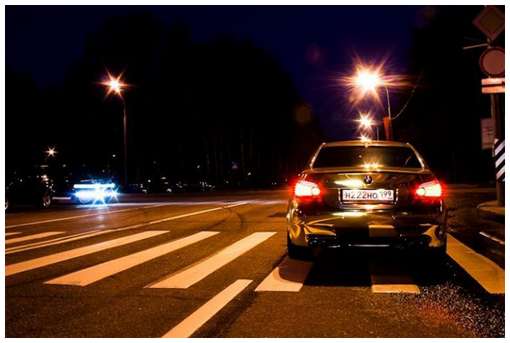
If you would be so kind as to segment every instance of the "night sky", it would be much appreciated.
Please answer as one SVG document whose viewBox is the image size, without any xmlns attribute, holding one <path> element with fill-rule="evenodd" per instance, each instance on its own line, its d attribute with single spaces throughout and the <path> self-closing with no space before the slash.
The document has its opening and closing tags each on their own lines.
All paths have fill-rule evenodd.
<svg viewBox="0 0 510 343">
<path fill-rule="evenodd" d="M 225 33 L 241 38 L 248 38 L 275 56 L 292 77 L 299 92 L 311 105 L 326 133 L 336 132 L 342 126 L 340 118 L 351 115 L 343 104 L 345 98 L 334 79 L 340 74 L 348 72 L 355 54 L 374 61 L 389 57 L 389 65 L 394 72 L 405 72 L 407 56 L 411 43 L 413 29 L 423 24 L 422 16 L 423 8 L 418 6 L 149 6 L 6 6 L 6 64 L 16 72 L 30 73 L 39 87 L 58 86 L 72 62 L 80 57 L 87 34 L 94 32 L 111 16 L 143 11 L 149 11 L 170 25 L 176 21 L 186 24 L 191 28 L 194 40 L 203 41 Z"/>
</svg>

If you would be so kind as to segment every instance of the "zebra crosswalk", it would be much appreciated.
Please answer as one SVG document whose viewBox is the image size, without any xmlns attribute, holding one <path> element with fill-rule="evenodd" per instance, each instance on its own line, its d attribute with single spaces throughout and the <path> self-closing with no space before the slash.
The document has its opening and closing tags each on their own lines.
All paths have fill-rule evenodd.
<svg viewBox="0 0 510 343">
<path fill-rule="evenodd" d="M 227 247 L 215 254 L 193 265 L 189 268 L 175 274 L 169 276 L 149 286 L 151 288 L 187 288 L 198 282 L 217 270 L 229 263 L 243 254 L 269 238 L 275 234 L 275 232 L 257 232 L 246 237 Z"/>
<path fill-rule="evenodd" d="M 62 285 L 87 286 L 124 271 L 166 255 L 199 243 L 209 238 L 221 234 L 217 231 L 200 231 L 128 255 L 119 257 L 44 281 L 45 284 Z M 182 269 L 156 280 L 150 280 L 144 288 L 176 288 L 185 289 L 190 287 L 214 273 L 256 247 L 276 234 L 273 230 L 266 232 L 255 232 L 244 237 L 201 260 L 190 264 Z M 97 253 L 105 250 L 123 246 L 168 233 L 167 229 L 143 231 L 112 239 L 106 239 L 100 242 L 6 265 L 5 272 L 9 276 Z M 490 294 L 504 294 L 504 270 L 488 259 L 480 255 L 450 235 L 448 254 Z M 299 261 L 284 257 L 280 263 L 270 271 L 255 289 L 255 292 L 299 292 L 305 284 L 314 263 L 310 261 Z M 371 261 L 369 268 L 372 293 L 420 293 L 419 287 L 410 276 L 410 271 L 398 269 L 402 266 L 397 263 L 381 266 L 379 261 Z M 37 242 L 14 246 L 6 249 L 6 255 L 37 248 L 43 248 L 58 244 L 62 244 L 113 233 L 116 230 L 94 231 L 67 235 L 60 231 L 53 231 L 31 234 L 6 240 L 6 244 L 26 242 L 37 240 Z"/>
<path fill-rule="evenodd" d="M 5 242 L 7 244 L 12 244 L 27 241 L 39 239 L 56 235 L 63 234 L 65 233 L 61 231 L 51 232 L 52 231 L 48 232 L 45 232 L 37 234 L 30 235 L 19 237 L 7 239 Z"/>
<path fill-rule="evenodd" d="M 7 276 L 43 267 L 53 264 L 72 259 L 94 253 L 104 250 L 124 245 L 148 238 L 167 233 L 166 231 L 147 231 L 135 234 L 98 243 L 91 245 L 60 252 L 49 255 L 12 264 L 6 266 L 5 272 Z"/>
<path fill-rule="evenodd" d="M 80 240 L 81 246 L 9 264 L 5 268 L 6 277 L 43 268 L 92 255 L 139 242 L 144 242 L 150 246 L 136 252 L 121 256 L 111 257 L 106 261 L 76 269 L 63 275 L 53 275 L 46 279 L 39 279 L 42 284 L 55 286 L 74 286 L 87 287 L 120 273 L 129 271 L 136 267 L 184 249 L 200 249 L 200 244 L 205 244 L 214 237 L 219 240 L 225 233 L 220 231 L 200 231 L 174 237 L 174 230 L 124 230 L 115 232 L 122 237 L 110 238 L 108 234 L 113 234 L 115 230 L 105 230 L 65 235 L 59 231 L 52 231 L 26 235 L 6 240 L 6 244 L 29 242 L 33 240 L 38 242 L 15 246 L 11 250 L 7 249 L 6 254 L 18 253 L 26 249 L 45 248 L 58 244 L 63 245 Z M 196 309 L 173 328 L 169 328 L 163 337 L 190 337 L 205 323 L 236 297 L 248 289 L 260 296 L 272 292 L 300 293 L 305 288 L 314 288 L 313 283 L 308 283 L 315 265 L 321 262 L 295 260 L 284 256 L 278 264 L 264 271 L 264 277 L 256 276 L 252 278 L 236 280 Z M 143 289 L 148 291 L 152 289 L 188 289 L 215 273 L 220 273 L 223 267 L 239 259 L 248 252 L 254 249 L 262 249 L 261 244 L 270 239 L 280 239 L 276 231 L 258 231 L 239 237 L 234 242 L 222 247 L 217 251 L 198 261 L 191 260 L 178 270 L 163 277 L 159 276 L 144 281 Z M 448 237 L 451 245 L 448 250 L 449 256 L 490 294 L 504 294 L 504 270 L 452 237 Z M 411 278 L 412 271 L 399 268 L 398 260 L 389 267 L 381 265 L 382 261 L 371 261 L 367 269 L 370 276 L 370 292 L 375 294 L 382 293 L 403 293 L 420 294 L 420 286 Z M 158 242 L 151 245 L 148 239 L 158 237 Z M 97 237 L 95 241 L 87 245 L 87 239 Z M 98 235 L 103 235 L 103 241 L 97 242 Z M 172 238 L 163 235 L 171 233 Z M 147 276 L 137 274 L 141 279 Z"/>
<path fill-rule="evenodd" d="M 148 249 L 109 261 L 53 279 L 46 282 L 48 284 L 74 285 L 85 286 L 138 265 L 167 254 L 215 235 L 220 232 L 203 231 L 195 234 Z"/>
</svg>

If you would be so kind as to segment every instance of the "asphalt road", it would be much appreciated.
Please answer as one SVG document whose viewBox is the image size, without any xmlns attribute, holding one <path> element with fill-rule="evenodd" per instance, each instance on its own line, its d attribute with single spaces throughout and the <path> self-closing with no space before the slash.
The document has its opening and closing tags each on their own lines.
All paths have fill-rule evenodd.
<svg viewBox="0 0 510 343">
<path fill-rule="evenodd" d="M 361 251 L 345 253 L 325 251 L 312 262 L 289 260 L 286 255 L 285 225 L 286 195 L 284 191 L 274 191 L 186 196 L 126 197 L 123 203 L 106 207 L 91 207 L 63 204 L 44 211 L 22 208 L 6 215 L 5 337 L 351 337 L 504 337 L 504 293 L 501 289 L 501 278 L 504 273 L 504 245 L 479 234 L 485 226 L 473 214 L 475 204 L 495 197 L 491 189 L 452 187 L 448 197 L 453 225 L 449 236 L 449 259 L 438 266 L 418 258 L 382 251 Z M 491 225 L 492 234 L 496 235 L 499 227 Z"/>
</svg>

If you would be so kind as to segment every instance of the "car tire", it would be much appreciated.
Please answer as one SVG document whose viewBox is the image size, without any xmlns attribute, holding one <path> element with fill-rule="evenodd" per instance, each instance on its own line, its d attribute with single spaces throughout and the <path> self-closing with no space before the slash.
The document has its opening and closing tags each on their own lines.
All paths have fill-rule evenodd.
<svg viewBox="0 0 510 343">
<path fill-rule="evenodd" d="M 287 243 L 288 257 L 292 259 L 301 260 L 310 260 L 312 256 L 311 257 L 311 252 L 309 248 L 305 247 L 298 246 L 293 244 L 288 236 L 287 237 Z"/>
<path fill-rule="evenodd" d="M 39 201 L 39 207 L 45 209 L 50 207 L 52 203 L 52 195 L 48 193 L 44 193 L 41 197 Z"/>
</svg>

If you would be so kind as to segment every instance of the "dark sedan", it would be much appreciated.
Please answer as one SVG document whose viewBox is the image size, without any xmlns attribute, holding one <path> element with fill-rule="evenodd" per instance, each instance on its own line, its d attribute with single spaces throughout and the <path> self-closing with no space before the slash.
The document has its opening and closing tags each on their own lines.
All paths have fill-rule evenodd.
<svg viewBox="0 0 510 343">
<path fill-rule="evenodd" d="M 9 209 L 14 205 L 19 205 L 19 204 L 36 206 L 42 208 L 47 208 L 51 206 L 54 193 L 54 188 L 53 181 L 45 174 L 34 172 L 30 173 L 15 173 L 6 179 L 5 200 L 5 210 Z"/>
<path fill-rule="evenodd" d="M 442 258 L 446 251 L 446 225 L 447 211 L 444 201 L 444 188 L 428 167 L 423 158 L 410 144 L 390 141 L 342 141 L 322 144 L 312 157 L 307 169 L 302 172 L 293 187 L 287 214 L 288 232 L 287 240 L 289 257 L 294 258 L 301 258 L 309 256 L 310 248 L 319 247 L 344 248 L 387 248 L 410 249 Z"/>
</svg>

